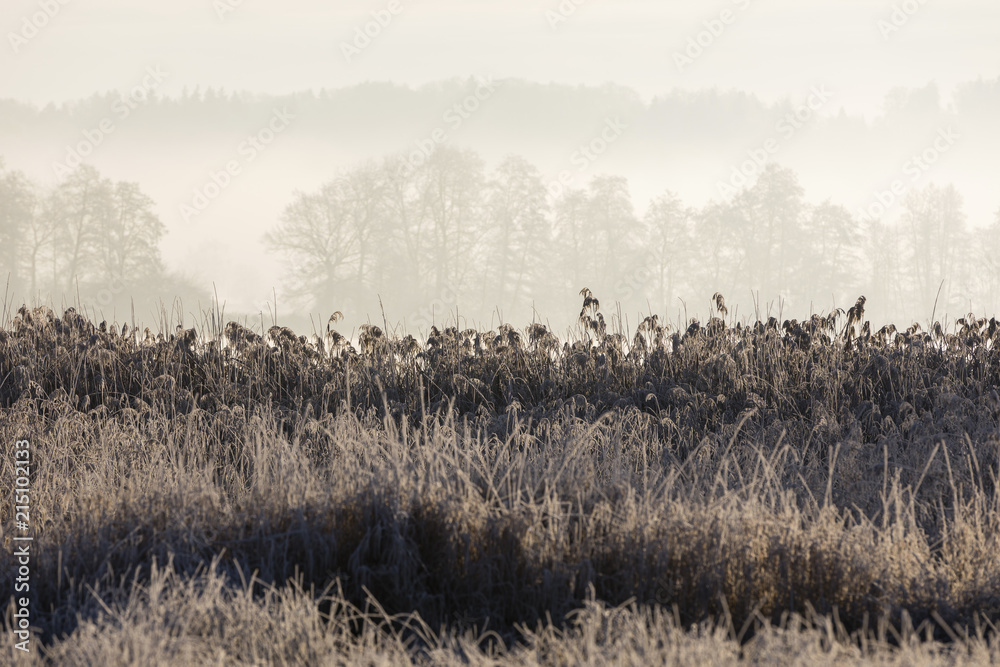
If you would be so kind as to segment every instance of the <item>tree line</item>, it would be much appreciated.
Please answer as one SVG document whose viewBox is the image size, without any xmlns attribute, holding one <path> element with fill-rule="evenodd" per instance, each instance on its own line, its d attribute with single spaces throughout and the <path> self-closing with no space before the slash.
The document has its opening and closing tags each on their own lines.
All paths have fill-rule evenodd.
<svg viewBox="0 0 1000 667">
<path fill-rule="evenodd" d="M 762 300 L 803 312 L 845 307 L 865 293 L 875 315 L 890 319 L 930 317 L 933 308 L 957 318 L 972 308 L 995 310 L 1000 298 L 1000 214 L 987 229 L 968 230 L 960 196 L 954 186 L 929 185 L 909 192 L 895 221 L 861 220 L 845 207 L 827 200 L 817 204 L 807 203 L 795 172 L 772 162 L 765 165 L 757 179 L 727 200 L 712 201 L 699 208 L 687 205 L 668 189 L 650 202 L 642 215 L 637 213 L 625 178 L 598 174 L 584 188 L 553 188 L 554 198 L 541 172 L 524 158 L 509 155 L 488 173 L 480 156 L 472 150 L 441 146 L 424 160 L 395 154 L 341 171 L 317 191 L 297 193 L 265 240 L 270 250 L 282 254 L 287 269 L 286 294 L 304 308 L 353 307 L 369 313 L 377 295 L 397 313 L 414 313 L 416 305 L 434 300 L 447 305 L 486 306 L 510 315 L 565 313 L 567 301 L 586 285 L 604 300 L 659 313 L 674 313 L 690 299 L 705 299 L 716 291 L 763 313 Z"/>
<path fill-rule="evenodd" d="M 25 298 L 57 302 L 68 295 L 94 301 L 101 306 L 128 301 L 129 297 L 159 295 L 168 301 L 179 292 L 191 292 L 192 286 L 168 273 L 161 258 L 159 244 L 166 228 L 154 211 L 156 203 L 134 182 L 116 182 L 102 176 L 94 166 L 82 164 L 51 189 L 43 189 L 19 171 L 8 170 L 0 157 L 0 276 L 16 294 Z"/>
<path fill-rule="evenodd" d="M 771 162 L 732 198 L 690 207 L 667 189 L 637 214 L 625 177 L 598 174 L 583 188 L 551 188 L 539 170 L 524 158 L 511 154 L 490 170 L 475 151 L 442 145 L 427 157 L 391 155 L 342 170 L 315 192 L 297 192 L 263 242 L 285 260 L 284 297 L 300 310 L 344 311 L 361 318 L 381 306 L 418 328 L 456 308 L 477 319 L 497 312 L 510 322 L 534 316 L 564 318 L 584 285 L 607 303 L 619 302 L 626 308 L 675 315 L 694 299 L 693 313 L 702 312 L 709 295 L 719 291 L 750 316 L 776 304 L 791 313 L 844 307 L 866 294 L 872 319 L 929 318 L 933 309 L 956 318 L 970 310 L 995 312 L 1000 299 L 1000 210 L 990 226 L 968 230 L 960 196 L 953 186 L 928 185 L 908 192 L 894 221 L 861 220 L 841 204 L 807 202 L 795 172 Z M 0 162 L 0 271 L 20 293 L 45 300 L 79 294 L 107 303 L 140 292 L 168 299 L 196 288 L 166 272 L 158 247 L 165 230 L 152 201 L 135 183 L 113 182 L 85 164 L 47 190 Z"/>
</svg>

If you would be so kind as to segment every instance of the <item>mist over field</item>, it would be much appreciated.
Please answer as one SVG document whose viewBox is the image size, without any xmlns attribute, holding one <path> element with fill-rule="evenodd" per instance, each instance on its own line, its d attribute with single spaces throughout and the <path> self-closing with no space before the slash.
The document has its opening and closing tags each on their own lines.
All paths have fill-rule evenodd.
<svg viewBox="0 0 1000 667">
<path fill-rule="evenodd" d="M 354 2 L 206 0 L 139 5 L 121 0 L 7 0 L 0 13 L 0 464 L 0 652 L 17 664 L 868 664 L 997 664 L 1000 660 L 1000 305 L 1000 4 L 983 0 L 719 0 L 703 3 L 650 0 L 363 0 Z"/>
<path fill-rule="evenodd" d="M 469 3 L 364 3 L 344 11 L 299 3 L 289 16 L 249 5 L 178 3 L 141 16 L 110 3 L 61 4 L 50 19 L 31 3 L 12 3 L 4 12 L 9 48 L 0 82 L 0 149 L 5 179 L 2 270 L 17 293 L 58 305 L 85 296 L 110 317 L 131 310 L 130 294 L 144 296 L 137 317 L 152 318 L 147 296 L 188 296 L 187 311 L 218 296 L 230 313 L 267 313 L 276 300 L 279 320 L 309 328 L 307 315 L 343 311 L 351 327 L 383 318 L 416 334 L 457 314 L 470 324 L 545 320 L 561 328 L 575 320 L 571 303 L 584 286 L 634 322 L 653 311 L 677 324 L 708 315 L 708 298 L 718 290 L 746 317 L 831 312 L 866 294 L 872 321 L 926 321 L 935 310 L 952 318 L 997 307 L 998 176 L 1000 85 L 985 29 L 997 10 L 983 3 L 887 5 L 853 2 L 804 10 L 788 3 L 727 2 L 697 11 L 644 3 L 506 3 L 502 9 Z M 74 202 L 51 203 L 81 164 L 95 168 L 94 179 L 133 184 L 150 200 L 142 211 L 161 222 L 146 251 L 161 264 L 149 285 L 97 256 L 114 252 L 86 235 L 114 212 L 91 212 L 76 241 L 67 241 Z M 113 36 L 117 58 L 92 46 L 87 34 Z M 334 193 L 330 185 L 371 179 L 364 192 Z M 435 179 L 451 179 L 447 190 L 431 191 Z M 404 194 L 394 205 L 386 193 L 394 187 Z M 326 208 L 309 218 L 306 202 Z M 67 243 L 84 259 L 66 258 Z M 521 39 L 510 50 L 500 36 Z"/>
</svg>

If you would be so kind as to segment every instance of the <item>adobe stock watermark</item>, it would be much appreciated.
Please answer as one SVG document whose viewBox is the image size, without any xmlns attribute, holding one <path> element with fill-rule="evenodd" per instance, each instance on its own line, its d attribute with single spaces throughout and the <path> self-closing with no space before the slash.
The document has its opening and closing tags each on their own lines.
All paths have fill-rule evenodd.
<svg viewBox="0 0 1000 667">
<path fill-rule="evenodd" d="M 239 7 L 243 5 L 244 0 L 213 0 L 213 7 L 219 20 L 224 21 L 227 15 L 236 11 Z"/>
<path fill-rule="evenodd" d="M 673 58 L 679 72 L 682 73 L 698 59 L 726 32 L 727 28 L 735 23 L 738 17 L 738 13 L 728 7 L 721 10 L 717 16 L 702 22 L 703 29 L 688 38 L 684 49 L 673 51 Z M 731 0 L 731 4 L 735 5 L 740 11 L 744 11 L 750 7 L 752 0 Z"/>
<path fill-rule="evenodd" d="M 455 285 L 449 281 L 440 290 L 438 297 L 424 304 L 404 321 L 408 327 L 413 326 L 413 335 L 428 335 L 430 327 L 436 325 L 442 327 L 444 322 L 448 322 L 451 314 L 458 305 L 459 292 Z"/>
<path fill-rule="evenodd" d="M 31 588 L 31 544 L 33 540 L 30 528 L 30 507 L 31 503 L 30 472 L 32 461 L 29 440 L 15 440 L 12 453 L 15 476 L 13 494 L 16 534 L 13 535 L 14 581 L 12 602 L 14 606 L 12 626 L 18 641 L 14 645 L 16 649 L 27 653 L 30 649 Z"/>
<path fill-rule="evenodd" d="M 479 84 L 474 91 L 448 108 L 442 115 L 442 122 L 453 131 L 457 130 L 480 109 L 483 104 L 492 97 L 500 83 L 495 81 L 490 77 L 477 77 Z M 446 142 L 449 137 L 447 130 L 443 126 L 439 126 L 430 132 L 428 136 L 414 142 L 415 149 L 408 154 L 407 161 L 411 168 L 418 168 L 425 164 L 437 146 Z"/>
<path fill-rule="evenodd" d="M 22 17 L 20 28 L 18 32 L 8 31 L 8 40 L 15 55 L 19 54 L 20 50 L 39 34 L 61 11 L 62 7 L 68 4 L 71 0 L 38 0 L 39 11 L 34 12 L 29 16 Z"/>
<path fill-rule="evenodd" d="M 98 291 L 96 296 L 98 304 L 105 307 L 110 305 L 113 301 L 115 296 L 121 293 L 125 290 L 125 284 L 122 275 L 110 277 L 105 287 Z"/>
<path fill-rule="evenodd" d="M 726 198 L 736 195 L 738 190 L 746 185 L 761 172 L 770 157 L 779 151 L 782 140 L 786 141 L 792 138 L 796 132 L 806 125 L 815 115 L 833 97 L 833 93 L 827 90 L 824 85 L 812 87 L 804 102 L 783 116 L 775 125 L 776 135 L 769 137 L 758 147 L 747 150 L 748 158 L 732 168 L 728 182 L 718 181 L 715 186 L 721 197 Z"/>
<path fill-rule="evenodd" d="M 587 143 L 581 145 L 570 157 L 570 163 L 577 167 L 576 173 L 581 173 L 585 171 L 617 141 L 629 126 L 618 117 L 606 119 L 599 133 Z M 551 197 L 558 198 L 564 192 L 565 188 L 572 186 L 574 179 L 574 173 L 569 169 L 560 171 L 556 178 L 550 182 L 547 188 Z"/>
<path fill-rule="evenodd" d="M 358 56 L 372 44 L 403 10 L 400 0 L 389 0 L 385 8 L 369 12 L 372 19 L 366 22 L 361 27 L 356 25 L 352 41 L 340 41 L 340 50 L 349 65 L 354 58 Z"/>
<path fill-rule="evenodd" d="M 554 9 L 547 10 L 545 15 L 550 27 L 554 30 L 558 29 L 559 25 L 565 22 L 576 13 L 577 9 L 588 1 L 586 0 L 561 0 L 558 6 Z"/>
<path fill-rule="evenodd" d="M 919 11 L 922 6 L 926 4 L 927 0 L 904 0 L 903 2 L 892 5 L 892 11 L 888 19 L 879 19 L 876 23 L 877 28 L 885 41 L 889 40 L 891 34 L 897 32 L 906 25 L 915 14 Z"/>
<path fill-rule="evenodd" d="M 236 152 L 241 159 L 234 158 L 227 161 L 220 171 L 209 171 L 209 177 L 203 185 L 194 189 L 190 203 L 180 203 L 179 212 L 186 224 L 202 212 L 230 186 L 234 178 L 242 173 L 243 167 L 253 162 L 276 138 L 280 134 L 286 130 L 295 116 L 284 108 L 281 110 L 275 109 L 267 124 L 257 132 L 249 136 L 237 146 Z"/>
<path fill-rule="evenodd" d="M 83 159 L 91 155 L 116 129 L 115 120 L 124 121 L 140 106 L 148 103 L 153 92 L 158 88 L 169 74 L 157 65 L 145 68 L 146 75 L 140 83 L 121 95 L 111 106 L 109 115 L 104 117 L 92 128 L 82 130 L 83 139 L 75 144 L 66 146 L 66 155 L 63 162 L 53 162 L 53 171 L 57 177 L 64 178 L 83 163 Z"/>
<path fill-rule="evenodd" d="M 919 153 L 914 154 L 904 162 L 900 169 L 902 176 L 908 176 L 908 182 L 902 178 L 894 178 L 886 189 L 874 191 L 874 200 L 869 205 L 859 208 L 857 212 L 858 218 L 864 222 L 871 222 L 882 218 L 895 204 L 899 202 L 911 186 L 917 182 L 938 160 L 954 146 L 960 135 L 949 125 L 947 128 L 939 128 L 931 145 Z"/>
<path fill-rule="evenodd" d="M 645 287 L 654 277 L 654 272 L 650 267 L 657 265 L 657 259 L 653 252 L 647 251 L 628 273 L 616 282 L 614 286 L 614 294 L 617 299 L 630 299 L 636 294 L 642 294 Z"/>
</svg>

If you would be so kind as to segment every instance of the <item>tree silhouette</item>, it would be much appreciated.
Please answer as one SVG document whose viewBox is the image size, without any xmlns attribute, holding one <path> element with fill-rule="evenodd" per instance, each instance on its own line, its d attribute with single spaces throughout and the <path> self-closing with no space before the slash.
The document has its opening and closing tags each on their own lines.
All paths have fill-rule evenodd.
<svg viewBox="0 0 1000 667">
<path fill-rule="evenodd" d="M 733 203 L 716 201 L 708 203 L 694 215 L 694 231 L 692 245 L 699 257 L 705 258 L 700 267 L 696 267 L 693 272 L 696 281 L 704 285 L 706 290 L 717 291 L 732 295 L 745 274 L 746 250 L 742 236 L 744 232 L 743 221 Z"/>
<path fill-rule="evenodd" d="M 975 273 L 979 295 L 988 308 L 995 309 L 1000 305 L 1000 209 L 997 210 L 993 223 L 976 231 L 976 244 L 975 262 L 978 268 Z"/>
<path fill-rule="evenodd" d="M 482 219 L 482 197 L 485 178 L 483 161 L 474 151 L 457 149 L 439 145 L 415 173 L 422 221 L 426 221 L 429 234 L 423 248 L 433 260 L 431 275 L 427 278 L 437 294 L 447 289 L 460 289 L 469 285 L 473 267 L 477 265 L 479 246 L 483 234 Z"/>
<path fill-rule="evenodd" d="M 35 211 L 37 201 L 33 185 L 19 171 L 5 171 L 4 159 L 0 158 L 0 279 L 5 280 L 8 273 L 15 287 L 19 286 L 26 272 L 32 277 L 34 273 L 28 251 L 30 230 Z M 32 280 L 32 291 L 35 286 Z"/>
<path fill-rule="evenodd" d="M 358 270 L 351 264 L 359 258 L 358 239 L 352 214 L 357 204 L 350 183 L 350 174 L 340 176 L 325 185 L 316 194 L 296 193 L 294 201 L 286 207 L 276 228 L 266 234 L 264 240 L 269 248 L 285 257 L 289 271 L 288 293 L 293 302 L 304 307 L 321 306 L 330 295 L 345 296 L 350 292 L 343 288 L 349 276 Z"/>
<path fill-rule="evenodd" d="M 802 199 L 803 191 L 798 182 L 795 172 L 774 163 L 768 163 L 753 186 L 743 190 L 735 197 L 734 206 L 741 219 L 739 235 L 744 252 L 745 279 L 750 286 L 770 295 L 786 289 L 791 282 L 791 268 L 798 249 L 801 216 L 804 205 Z"/>
<path fill-rule="evenodd" d="M 485 243 L 486 263 L 484 301 L 512 309 L 528 295 L 537 296 L 537 289 L 543 281 L 548 237 L 548 206 L 546 189 L 538 169 L 519 156 L 508 156 L 498 166 L 486 186 L 485 207 Z"/>
<path fill-rule="evenodd" d="M 82 165 L 45 194 L 19 172 L 4 172 L 0 164 L 0 251 L 0 268 L 14 276 L 15 288 L 21 288 L 36 296 L 49 289 L 51 296 L 79 292 L 81 296 L 101 295 L 104 300 L 130 288 L 149 294 L 163 284 L 165 276 L 158 245 L 166 229 L 154 212 L 155 203 L 135 183 L 115 182 L 105 178 L 92 166 Z"/>
<path fill-rule="evenodd" d="M 887 224 L 878 219 L 864 222 L 864 235 L 862 281 L 873 305 L 878 303 L 881 314 L 895 318 L 902 316 L 902 307 L 905 301 L 901 256 L 902 244 L 897 226 Z"/>
<path fill-rule="evenodd" d="M 695 261 L 691 224 L 692 213 L 673 192 L 668 191 L 653 200 L 646 213 L 645 224 L 648 236 L 644 261 L 652 277 L 652 290 L 656 304 L 668 305 L 675 296 L 680 296 L 682 284 L 691 285 L 689 273 Z"/>
<path fill-rule="evenodd" d="M 156 203 L 141 191 L 137 183 L 120 182 L 115 185 L 110 197 L 108 213 L 101 218 L 100 235 L 98 245 L 102 280 L 126 279 L 132 281 L 145 281 L 164 272 L 159 256 L 158 246 L 166 228 L 152 210 Z"/>
<path fill-rule="evenodd" d="M 967 238 L 961 197 L 952 184 L 941 188 L 930 183 L 926 188 L 911 190 L 905 199 L 901 223 L 906 233 L 908 255 L 906 268 L 916 292 L 910 296 L 929 314 L 941 283 L 945 282 L 943 305 L 965 289 L 964 265 L 961 259 L 967 246 Z"/>
<path fill-rule="evenodd" d="M 593 236 L 592 252 L 595 260 L 595 284 L 609 287 L 622 277 L 625 262 L 634 258 L 633 254 L 643 234 L 642 224 L 636 217 L 629 192 L 627 179 L 619 176 L 600 175 L 593 178 L 588 187 L 587 228 Z"/>
<path fill-rule="evenodd" d="M 101 235 L 112 206 L 113 185 L 109 180 L 102 178 L 97 170 L 89 165 L 81 165 L 53 190 L 46 214 L 51 216 L 54 231 L 52 261 L 52 281 L 54 288 L 70 293 L 76 280 L 86 282 L 93 277 L 99 266 Z"/>
<path fill-rule="evenodd" d="M 391 155 L 382 162 L 385 216 L 380 259 L 388 268 L 382 275 L 383 279 L 392 279 L 409 286 L 419 285 L 426 273 L 431 260 L 425 251 L 427 240 L 429 223 L 421 213 L 421 197 L 417 187 L 414 168 L 403 155 Z"/>
<path fill-rule="evenodd" d="M 805 300 L 833 295 L 835 302 L 846 303 L 860 286 L 859 268 L 861 235 L 859 222 L 844 206 L 833 204 L 828 200 L 809 209 L 803 220 L 803 239 L 809 240 L 798 246 L 800 261 L 796 266 L 795 273 L 799 278 L 793 282 L 795 295 Z"/>
</svg>

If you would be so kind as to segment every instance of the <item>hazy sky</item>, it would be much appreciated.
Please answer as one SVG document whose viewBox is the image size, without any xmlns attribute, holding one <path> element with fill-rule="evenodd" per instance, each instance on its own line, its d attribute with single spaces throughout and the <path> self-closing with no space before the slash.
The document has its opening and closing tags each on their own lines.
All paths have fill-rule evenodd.
<svg viewBox="0 0 1000 667">
<path fill-rule="evenodd" d="M 0 51 L 0 96 L 43 104 L 85 97 L 96 91 L 132 87 L 147 65 L 159 65 L 171 74 L 162 90 L 169 94 L 197 84 L 272 93 L 339 87 L 368 80 L 387 80 L 411 84 L 477 74 L 566 83 L 600 84 L 609 81 L 633 87 L 647 98 L 677 88 L 723 87 L 749 90 L 767 101 L 797 93 L 820 81 L 835 91 L 848 112 L 878 113 L 888 88 L 937 82 L 946 98 L 956 82 L 995 76 L 1000 68 L 1000 4 L 994 0 L 810 0 L 718 0 L 714 2 L 635 0 L 354 0 L 350 2 L 234 0 L 176 0 L 166 3 L 90 0 L 5 0 L 0 12 L 4 44 Z M 372 43 L 348 62 L 341 49 L 375 13 L 392 5 L 399 10 Z M 704 51 L 681 69 L 674 58 L 713 23 L 718 35 L 703 34 Z M 45 25 L 27 40 L 24 20 Z M 39 13 L 42 6 L 59 7 L 51 19 Z M 566 19 L 552 26 L 553 15 Z"/>
<path fill-rule="evenodd" d="M 956 85 L 1000 75 L 1000 2 L 993 0 L 720 0 L 683 2 L 667 0 L 292 0 L 281 3 L 258 0 L 178 0 L 140 3 L 117 0 L 5 0 L 0 7 L 0 97 L 43 105 L 87 98 L 99 92 L 129 91 L 153 70 L 165 76 L 157 91 L 170 96 L 196 86 L 275 94 L 345 87 L 371 80 L 413 85 L 477 75 L 590 86 L 610 83 L 633 88 L 646 100 L 678 90 L 739 89 L 770 103 L 787 97 L 800 102 L 816 85 L 833 94 L 834 102 L 818 113 L 878 116 L 892 88 L 922 88 L 934 82 L 946 105 Z M 178 205 L 232 154 L 236 135 L 174 149 L 169 139 L 151 155 L 129 154 L 127 145 L 112 143 L 93 159 L 105 175 L 136 181 L 157 200 L 157 211 L 170 230 L 162 246 L 169 266 L 189 271 L 205 284 L 213 283 L 249 310 L 279 280 L 276 260 L 266 255 L 258 239 L 276 222 L 296 187 L 310 190 L 330 178 L 336 165 L 323 163 L 330 148 L 311 145 L 295 154 L 292 140 L 276 148 L 200 220 L 204 242 L 198 246 L 178 230 Z M 851 207 L 868 203 L 910 153 L 882 155 L 890 166 L 865 179 L 817 152 L 802 181 L 815 184 L 825 170 L 836 173 L 807 194 L 818 202 L 834 193 Z M 0 150 L 12 168 L 23 169 L 46 185 L 51 182 L 50 163 L 79 138 L 82 127 L 54 130 L 44 146 L 15 127 Z M 949 173 L 945 164 L 934 175 L 964 187 L 973 222 L 983 223 L 995 212 L 995 153 L 989 151 Z M 703 164 L 702 154 L 686 156 L 685 174 L 712 184 L 725 176 L 761 138 L 749 136 L 716 164 Z M 236 237 L 247 240 L 241 256 L 218 259 L 218 247 Z M 653 174 L 645 185 L 633 178 L 640 208 L 648 201 L 648 186 L 664 187 Z M 913 128 L 912 150 L 921 150 L 937 128 Z M 985 145 L 983 135 L 948 157 L 958 164 L 960 151 Z M 688 203 L 700 204 L 708 195 L 706 184 Z M 780 159 L 793 161 L 793 146 Z M 568 154 L 576 145 L 555 147 Z"/>
</svg>

